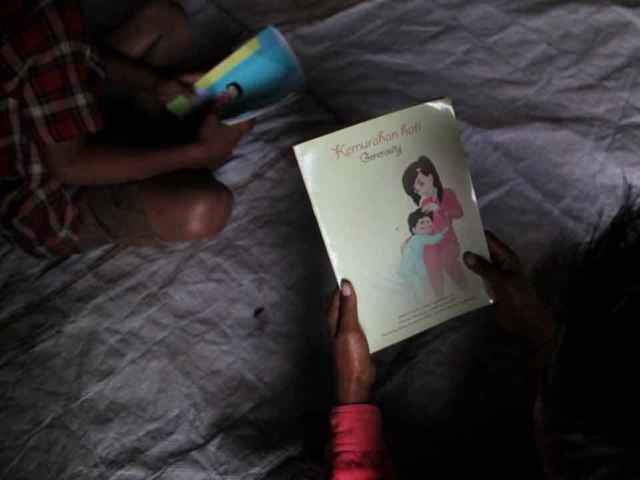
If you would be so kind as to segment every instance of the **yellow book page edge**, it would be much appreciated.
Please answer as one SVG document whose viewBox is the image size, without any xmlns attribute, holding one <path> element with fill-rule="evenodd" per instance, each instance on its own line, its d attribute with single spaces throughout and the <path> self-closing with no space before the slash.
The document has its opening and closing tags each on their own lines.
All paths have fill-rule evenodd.
<svg viewBox="0 0 640 480">
<path fill-rule="evenodd" d="M 197 89 L 205 89 L 217 81 L 235 67 L 260 49 L 261 47 L 260 43 L 257 38 L 254 38 L 241 47 L 217 66 L 210 71 L 193 85 Z"/>
</svg>

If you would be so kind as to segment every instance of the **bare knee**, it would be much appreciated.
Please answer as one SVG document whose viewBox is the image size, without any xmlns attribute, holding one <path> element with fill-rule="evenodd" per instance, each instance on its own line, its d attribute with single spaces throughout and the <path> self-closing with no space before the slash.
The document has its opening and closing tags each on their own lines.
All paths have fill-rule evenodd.
<svg viewBox="0 0 640 480">
<path fill-rule="evenodd" d="M 189 56 L 192 40 L 187 16 L 182 7 L 172 0 L 154 0 L 149 7 L 150 11 L 147 15 L 157 26 L 159 35 L 158 40 L 148 49 L 144 55 L 145 62 L 154 67 L 169 67 Z"/>
<path fill-rule="evenodd" d="M 194 241 L 210 238 L 222 231 L 230 218 L 233 204 L 233 196 L 227 187 L 213 179 L 209 173 L 183 172 L 154 178 L 141 183 L 140 190 L 148 222 L 158 236 L 164 240 L 173 242 Z"/>
<path fill-rule="evenodd" d="M 183 213 L 183 222 L 179 234 L 182 241 L 192 241 L 210 238 L 221 232 L 226 226 L 231 215 L 233 204 L 233 197 L 231 193 L 224 185 L 218 184 L 216 187 L 206 191 L 200 191 L 189 201 Z"/>
<path fill-rule="evenodd" d="M 186 14 L 182 7 L 172 0 L 153 0 L 146 3 L 136 11 L 130 19 L 106 39 L 107 43 L 124 55 L 137 59 L 143 60 L 153 66 L 159 67 L 166 66 L 175 61 L 188 50 L 191 40 L 188 22 Z"/>
<path fill-rule="evenodd" d="M 140 19 L 156 27 L 156 29 L 164 33 L 169 32 L 177 27 L 188 26 L 188 22 L 186 13 L 182 7 L 174 0 L 152 0 L 144 5 L 139 11 Z"/>
</svg>

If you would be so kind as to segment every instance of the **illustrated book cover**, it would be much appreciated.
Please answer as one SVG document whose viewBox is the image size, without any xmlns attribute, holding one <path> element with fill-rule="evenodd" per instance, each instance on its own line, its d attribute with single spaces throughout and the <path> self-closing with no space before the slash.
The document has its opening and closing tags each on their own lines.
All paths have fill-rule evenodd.
<svg viewBox="0 0 640 480">
<path fill-rule="evenodd" d="M 194 102 L 181 95 L 167 104 L 167 109 L 180 118 L 186 116 L 195 108 L 216 98 L 224 92 L 233 92 L 233 101 L 226 107 L 223 123 L 230 125 L 253 118 L 272 110 L 294 99 L 305 84 L 305 74 L 295 54 L 284 36 L 275 27 L 267 27 L 255 37 L 249 40 L 223 61 L 207 73 L 193 85 L 198 98 Z"/>
<path fill-rule="evenodd" d="M 476 199 L 451 102 L 445 98 L 386 115 L 295 146 L 294 150 L 338 283 L 343 279 L 351 281 L 357 293 L 360 322 L 373 352 L 394 344 L 454 317 L 490 304 L 492 300 L 482 280 L 464 266 L 461 254 L 470 250 L 488 259 L 489 255 Z"/>
</svg>

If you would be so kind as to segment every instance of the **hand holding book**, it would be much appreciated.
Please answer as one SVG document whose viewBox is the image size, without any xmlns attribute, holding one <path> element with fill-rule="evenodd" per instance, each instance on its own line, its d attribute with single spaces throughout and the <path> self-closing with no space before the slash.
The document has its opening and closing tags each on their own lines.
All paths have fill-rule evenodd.
<svg viewBox="0 0 640 480">
<path fill-rule="evenodd" d="M 294 148 L 306 187 L 337 279 L 349 278 L 358 290 L 360 321 L 371 351 L 375 352 L 468 311 L 488 305 L 492 301 L 482 280 L 465 272 L 461 257 L 462 250 L 472 250 L 488 258 L 489 254 L 451 102 L 443 98 L 389 114 L 298 145 Z"/>
<path fill-rule="evenodd" d="M 194 110 L 232 89 L 234 99 L 226 110 L 222 122 L 229 125 L 256 117 L 273 109 L 295 98 L 297 93 L 304 87 L 305 78 L 301 65 L 285 38 L 276 28 L 268 27 L 244 44 L 222 62 L 204 74 L 192 77 L 190 83 L 192 87 L 192 92 L 177 91 L 171 96 L 166 96 L 166 106 L 171 112 L 179 117 L 184 117 Z"/>
<path fill-rule="evenodd" d="M 364 478 L 396 478 L 393 465 L 385 449 L 379 411 L 374 405 L 361 405 L 369 401 L 375 376 L 375 366 L 370 355 L 368 343 L 359 323 L 356 296 L 351 284 L 343 281 L 342 288 L 336 291 L 327 315 L 328 324 L 334 339 L 334 357 L 336 376 L 336 392 L 339 405 L 333 410 L 331 420 L 333 437 L 331 446 L 332 478 L 351 478 L 355 475 Z M 491 256 L 490 262 L 469 251 L 464 254 L 465 265 L 490 283 L 496 292 L 497 306 L 497 319 L 509 332 L 531 341 L 536 345 L 542 325 L 554 327 L 552 319 L 524 274 L 517 255 L 492 234 L 486 233 Z M 537 386 L 543 364 L 543 355 L 535 355 L 525 370 L 531 377 L 532 385 Z"/>
<path fill-rule="evenodd" d="M 341 289 L 335 291 L 327 316 L 327 320 L 333 340 L 336 378 L 336 395 L 338 404 L 347 404 L 366 403 L 370 399 L 371 391 L 375 378 L 375 366 L 371 358 L 367 340 L 359 324 L 356 294 L 351 284 L 343 280 Z"/>
<path fill-rule="evenodd" d="M 154 93 L 157 100 L 161 103 L 163 108 L 168 102 L 181 95 L 193 101 L 197 98 L 197 94 L 194 89 L 193 84 L 203 75 L 202 71 L 198 73 L 190 73 L 182 74 L 176 77 L 166 78 L 162 79 L 156 84 Z"/>
<path fill-rule="evenodd" d="M 472 252 L 466 252 L 463 257 L 466 266 L 490 284 L 495 298 L 496 319 L 506 331 L 527 342 L 536 350 L 547 343 L 554 336 L 556 325 L 550 309 L 544 305 L 523 270 L 518 256 L 510 248 L 494 235 L 488 232 L 486 236 L 491 258 L 491 263 Z"/>
<path fill-rule="evenodd" d="M 496 303 L 494 307 L 496 319 L 505 330 L 520 339 L 528 342 L 535 350 L 547 343 L 557 328 L 550 310 L 543 303 L 522 269 L 518 256 L 505 244 L 491 233 L 487 232 L 486 236 L 491 256 L 490 262 L 471 252 L 464 253 L 464 262 L 468 268 L 488 282 L 494 291 Z M 375 379 L 375 366 L 371 358 L 368 343 L 359 323 L 358 315 L 357 300 L 353 287 L 349 282 L 343 281 L 342 288 L 336 290 L 327 314 L 327 320 L 334 343 L 334 356 L 336 372 L 336 393 L 339 404 L 366 403 L 371 395 L 371 389 Z"/>
</svg>

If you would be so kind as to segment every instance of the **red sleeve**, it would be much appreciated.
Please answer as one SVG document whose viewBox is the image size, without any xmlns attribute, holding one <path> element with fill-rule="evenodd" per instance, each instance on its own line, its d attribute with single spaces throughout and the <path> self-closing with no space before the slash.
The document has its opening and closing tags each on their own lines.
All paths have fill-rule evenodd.
<svg viewBox="0 0 640 480">
<path fill-rule="evenodd" d="M 393 467 L 384 446 L 380 414 L 377 407 L 370 405 L 347 405 L 337 407 L 332 411 L 331 423 L 333 435 L 331 459 L 333 480 L 392 480 L 396 478 Z"/>
<path fill-rule="evenodd" d="M 463 209 L 454 191 L 450 189 L 445 189 L 443 192 L 443 197 L 440 206 L 449 219 L 457 219 L 461 218 L 464 214 Z"/>
</svg>

